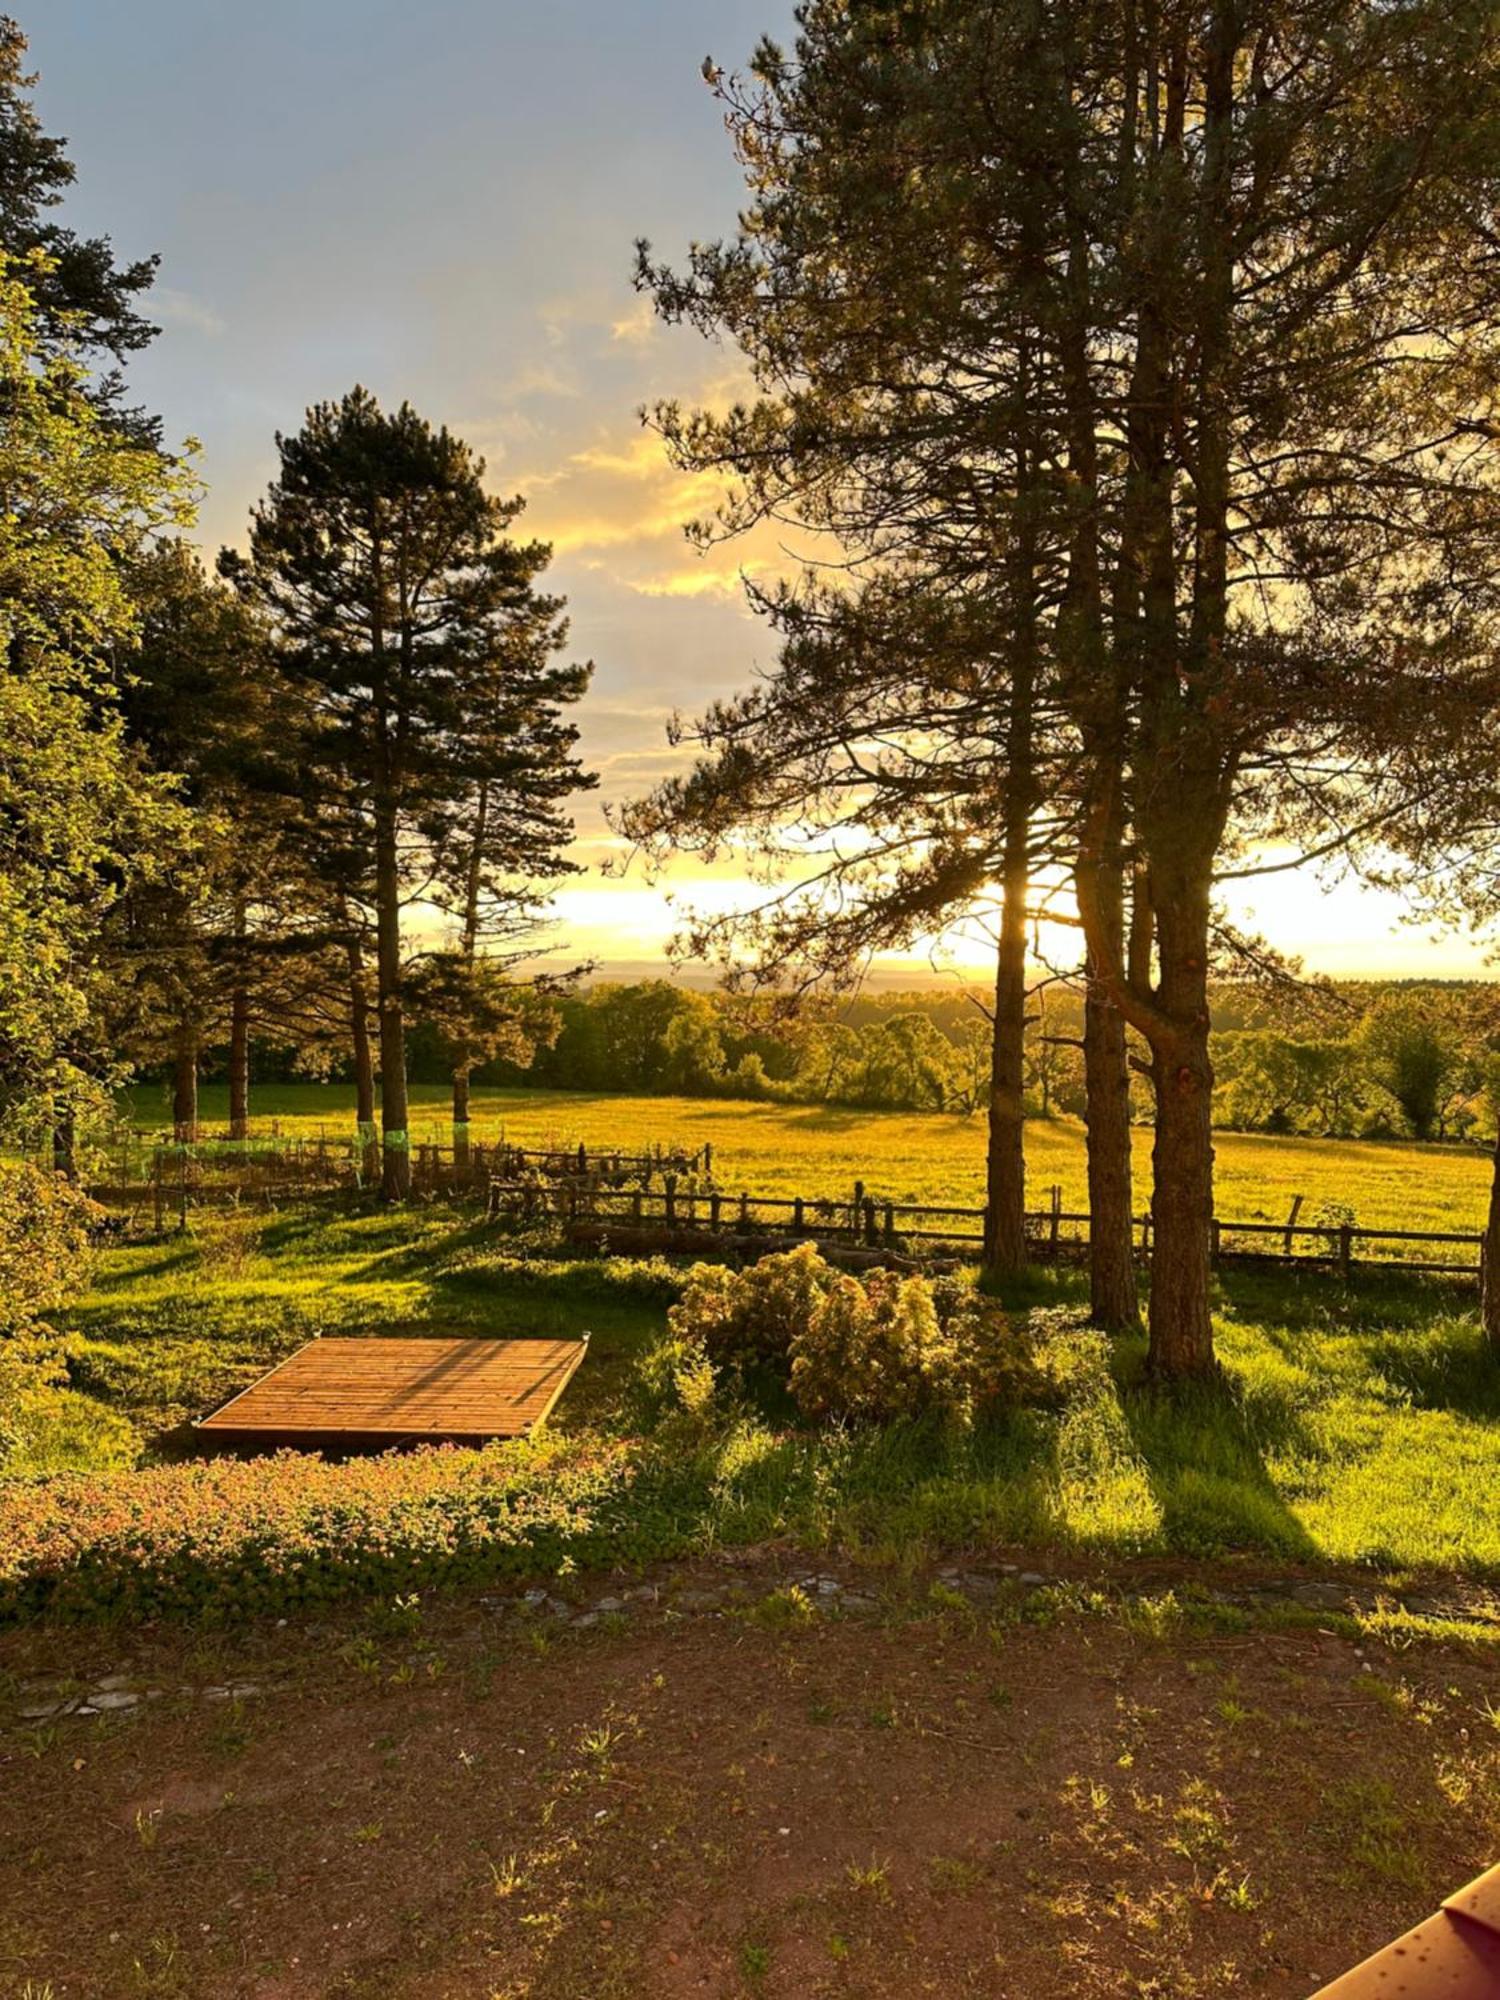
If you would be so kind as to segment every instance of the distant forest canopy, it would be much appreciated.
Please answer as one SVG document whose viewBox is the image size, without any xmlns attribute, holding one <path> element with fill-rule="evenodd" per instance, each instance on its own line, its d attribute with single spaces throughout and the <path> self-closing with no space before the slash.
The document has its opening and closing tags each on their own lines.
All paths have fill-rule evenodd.
<svg viewBox="0 0 1500 2000">
<path fill-rule="evenodd" d="M 540 1042 L 530 1063 L 494 1060 L 474 1071 L 475 1084 L 838 1104 L 874 1109 L 982 1113 L 987 1101 L 991 1026 L 976 986 L 882 992 L 807 1005 L 792 1015 L 773 1001 L 751 1001 L 659 979 L 590 985 L 556 998 L 556 1039 Z M 1214 992 L 1215 1121 L 1221 1128 L 1332 1137 L 1475 1138 L 1494 1134 L 1500 1082 L 1500 989 L 1487 982 L 1361 981 L 1269 988 L 1228 982 Z M 1060 983 L 1032 993 L 1026 1044 L 1027 1109 L 1030 1116 L 1083 1115 L 1082 999 Z M 322 1043 L 306 1050 L 263 1043 L 254 1050 L 259 1081 L 345 1075 Z M 441 1028 L 418 1018 L 408 1035 L 410 1081 L 446 1084 L 452 1072 Z M 1137 1075 L 1133 1110 L 1140 1121 L 1150 1120 L 1149 1086 Z M 205 1077 L 224 1077 L 228 1051 L 208 1051 Z"/>
</svg>

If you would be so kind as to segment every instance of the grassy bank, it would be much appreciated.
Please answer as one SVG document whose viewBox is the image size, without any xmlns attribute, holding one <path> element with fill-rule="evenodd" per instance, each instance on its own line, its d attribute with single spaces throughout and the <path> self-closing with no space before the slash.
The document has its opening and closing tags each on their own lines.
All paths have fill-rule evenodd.
<svg viewBox="0 0 1500 2000">
<path fill-rule="evenodd" d="M 846 1434 L 797 1431 L 784 1412 L 722 1402 L 693 1417 L 676 1400 L 664 1315 L 682 1274 L 659 1261 L 588 1261 L 487 1232 L 463 1213 L 429 1211 L 204 1217 L 190 1236 L 104 1252 L 91 1291 L 74 1312 L 72 1380 L 19 1470 L 0 1492 L 0 1589 L 15 1610 L 181 1611 L 210 1606 L 228 1614 L 399 1586 L 613 1562 L 783 1537 L 900 1564 L 940 1548 L 1013 1544 L 1116 1554 L 1255 1555 L 1292 1563 L 1352 1562 L 1500 1579 L 1500 1376 L 1461 1297 L 1421 1282 L 1227 1279 L 1218 1304 L 1225 1387 L 1168 1400 L 1143 1384 L 1139 1343 L 1110 1348 L 1078 1327 L 1068 1280 L 1043 1280 L 1011 1309 L 1030 1314 L 1053 1394 L 969 1432 L 918 1425 Z M 561 1404 L 547 1445 L 446 1455 L 445 1470 L 291 1467 L 255 1478 L 188 1463 L 186 1424 L 315 1331 L 593 1333 L 590 1361 Z"/>
<path fill-rule="evenodd" d="M 658 1141 L 715 1146 L 715 1172 L 727 1187 L 769 1193 L 846 1196 L 856 1177 L 884 1198 L 964 1205 L 983 1200 L 984 1121 L 950 1114 L 886 1113 L 812 1106 L 779 1106 L 732 1100 L 596 1095 L 554 1091 L 476 1091 L 471 1114 L 477 1137 L 626 1149 Z M 1219 1213 L 1229 1218 L 1283 1220 L 1293 1195 L 1304 1195 L 1304 1221 L 1326 1203 L 1347 1206 L 1363 1226 L 1467 1230 L 1482 1227 L 1491 1169 L 1482 1150 L 1467 1147 L 1219 1133 L 1216 1140 Z M 266 1086 L 255 1095 L 256 1129 L 306 1135 L 347 1133 L 354 1119 L 352 1086 L 307 1084 Z M 1083 1133 L 1074 1120 L 1033 1121 L 1027 1132 L 1028 1174 L 1038 1207 L 1050 1185 L 1061 1184 L 1068 1207 L 1087 1203 Z M 414 1086 L 411 1125 L 417 1138 L 447 1139 L 448 1093 L 441 1086 Z M 149 1126 L 168 1122 L 162 1093 L 141 1089 L 129 1106 L 132 1117 Z M 227 1093 L 212 1085 L 202 1092 L 202 1117 L 210 1128 L 227 1120 Z M 1138 1128 L 1133 1142 L 1140 1202 L 1149 1184 L 1150 1133 Z"/>
</svg>

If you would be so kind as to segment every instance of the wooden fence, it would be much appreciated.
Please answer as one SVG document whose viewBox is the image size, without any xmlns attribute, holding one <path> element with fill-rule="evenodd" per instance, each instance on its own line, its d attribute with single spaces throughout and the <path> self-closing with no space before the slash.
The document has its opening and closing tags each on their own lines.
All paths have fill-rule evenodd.
<svg viewBox="0 0 1500 2000">
<path fill-rule="evenodd" d="M 379 1141 L 364 1145 L 353 1135 L 237 1140 L 210 1137 L 190 1145 L 167 1141 L 107 1155 L 106 1176 L 90 1186 L 90 1194 L 107 1206 L 151 1209 L 158 1232 L 171 1215 L 183 1222 L 190 1207 L 243 1201 L 295 1199 L 379 1183 L 381 1154 Z M 586 1147 L 528 1148 L 501 1140 L 458 1146 L 418 1140 L 411 1148 L 412 1182 L 417 1194 L 481 1195 L 498 1178 L 550 1185 L 571 1184 L 607 1189 L 635 1183 L 649 1188 L 664 1176 L 695 1178 L 712 1174 L 713 1148 L 653 1145 L 633 1152 Z"/>
<path fill-rule="evenodd" d="M 984 1239 L 984 1208 L 898 1202 L 875 1195 L 857 1181 L 846 1198 L 732 1193 L 713 1184 L 713 1149 L 654 1145 L 639 1148 L 523 1147 L 501 1140 L 456 1147 L 419 1140 L 412 1148 L 413 1188 L 420 1195 L 486 1196 L 490 1216 L 548 1217 L 638 1232 L 839 1242 L 863 1248 L 976 1254 Z M 206 1139 L 191 1147 L 162 1141 L 110 1164 L 121 1177 L 90 1189 L 106 1205 L 150 1210 L 158 1233 L 172 1220 L 183 1225 L 191 1207 L 247 1200 L 272 1202 L 355 1189 L 379 1174 L 379 1145 L 363 1149 L 353 1135 L 240 1140 Z M 1210 1228 L 1213 1258 L 1222 1265 L 1329 1268 L 1347 1277 L 1357 1268 L 1389 1268 L 1477 1278 L 1484 1239 L 1476 1232 L 1367 1228 L 1348 1221 L 1301 1222 L 1298 1196 L 1286 1221 L 1215 1218 Z M 1051 1188 L 1047 1206 L 1027 1213 L 1030 1254 L 1040 1263 L 1082 1261 L 1087 1253 L 1089 1215 L 1063 1206 L 1061 1187 Z M 1151 1217 L 1142 1214 L 1132 1226 L 1142 1261 L 1150 1255 Z"/>
<path fill-rule="evenodd" d="M 549 1187 L 497 1177 L 490 1185 L 488 1212 L 492 1217 L 559 1218 L 566 1224 L 615 1225 L 632 1233 L 656 1229 L 666 1238 L 696 1234 L 827 1241 L 874 1249 L 974 1252 L 983 1244 L 985 1209 L 897 1202 L 869 1194 L 859 1182 L 846 1199 L 766 1195 L 682 1186 L 669 1174 L 658 1187 L 603 1188 L 560 1182 Z M 1388 1268 L 1478 1278 L 1483 1241 L 1479 1233 L 1365 1228 L 1348 1222 L 1303 1223 L 1288 1221 L 1213 1219 L 1210 1246 L 1215 1263 L 1227 1266 L 1295 1266 L 1332 1269 L 1347 1278 L 1356 1268 Z M 1089 1213 L 1063 1208 L 1061 1187 L 1053 1187 L 1046 1208 L 1027 1212 L 1026 1227 L 1030 1253 L 1038 1263 L 1081 1261 L 1087 1256 Z M 1143 1263 L 1151 1249 L 1151 1217 L 1145 1213 L 1134 1220 L 1134 1240 Z"/>
</svg>

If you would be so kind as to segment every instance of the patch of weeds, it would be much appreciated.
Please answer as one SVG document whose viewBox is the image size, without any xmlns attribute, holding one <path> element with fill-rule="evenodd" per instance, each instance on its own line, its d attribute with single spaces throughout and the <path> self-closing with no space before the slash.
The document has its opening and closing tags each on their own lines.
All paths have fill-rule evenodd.
<svg viewBox="0 0 1500 2000">
<path fill-rule="evenodd" d="M 973 1893 L 979 1886 L 983 1878 L 983 1871 L 974 1861 L 961 1857 L 937 1855 L 929 1860 L 929 1875 L 932 1887 L 936 1893 L 948 1895 L 965 1895 Z"/>
<path fill-rule="evenodd" d="M 494 1895 L 501 1900 L 507 1900 L 529 1885 L 529 1878 L 520 1865 L 516 1854 L 511 1853 L 500 1864 L 492 1860 L 488 1862 Z"/>
<path fill-rule="evenodd" d="M 1249 1876 L 1244 1874 L 1236 1881 L 1225 1871 L 1221 1871 L 1210 1885 L 1209 1892 L 1213 1899 L 1227 1908 L 1242 1912 L 1249 1912 L 1257 1906 L 1258 1900 L 1252 1889 Z"/>
<path fill-rule="evenodd" d="M 777 1588 L 757 1601 L 742 1615 L 765 1630 L 778 1631 L 808 1626 L 817 1619 L 817 1608 L 811 1596 L 800 1586 L 795 1584 Z"/>
<path fill-rule="evenodd" d="M 580 1752 L 602 1764 L 607 1764 L 619 1742 L 619 1733 L 606 1724 L 601 1724 L 596 1728 L 585 1733 L 580 1742 Z"/>
<path fill-rule="evenodd" d="M 973 1602 L 960 1591 L 942 1582 L 935 1582 L 930 1586 L 927 1596 L 927 1604 L 931 1613 L 966 1630 L 973 1628 L 977 1622 L 977 1616 Z"/>
<path fill-rule="evenodd" d="M 747 1939 L 741 1942 L 738 1953 L 738 1962 L 741 1975 L 748 1983 L 757 1984 L 765 1979 L 771 1970 L 772 1954 L 770 1945 L 764 1941 Z"/>
<path fill-rule="evenodd" d="M 1330 1831 L 1349 1865 L 1347 1872 L 1356 1881 L 1361 1877 L 1414 1890 L 1422 1886 L 1425 1873 L 1413 1848 L 1414 1818 L 1385 1780 L 1351 1778 L 1329 1788 L 1325 1796 Z"/>
<path fill-rule="evenodd" d="M 1175 1592 L 1169 1590 L 1157 1595 L 1141 1595 L 1125 1599 L 1120 1608 L 1120 1621 L 1126 1629 L 1140 1636 L 1159 1641 L 1175 1639 L 1180 1633 L 1184 1622 L 1183 1608 Z"/>
<path fill-rule="evenodd" d="M 372 1638 L 367 1635 L 358 1635 L 345 1641 L 339 1648 L 339 1656 L 357 1671 L 371 1677 L 378 1677 L 384 1669 L 379 1649 Z"/>
<path fill-rule="evenodd" d="M 873 1858 L 868 1864 L 849 1863 L 846 1867 L 846 1878 L 852 1890 L 860 1895 L 882 1904 L 891 1901 L 890 1864 Z"/>
<path fill-rule="evenodd" d="M 1228 1833 L 1221 1799 L 1212 1786 L 1202 1779 L 1192 1779 L 1184 1787 L 1172 1815 L 1172 1831 L 1167 1840 L 1167 1848 L 1197 1865 L 1221 1854 L 1228 1848 Z"/>
<path fill-rule="evenodd" d="M 372 1607 L 368 1620 L 370 1630 L 386 1637 L 400 1637 L 413 1635 L 421 1630 L 423 1614 L 420 1596 L 416 1593 L 396 1594 L 393 1599 Z"/>
</svg>

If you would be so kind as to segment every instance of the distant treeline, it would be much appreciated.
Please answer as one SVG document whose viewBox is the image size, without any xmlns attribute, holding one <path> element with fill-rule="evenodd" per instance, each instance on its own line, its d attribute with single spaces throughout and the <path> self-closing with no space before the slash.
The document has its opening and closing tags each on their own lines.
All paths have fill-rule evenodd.
<svg viewBox="0 0 1500 2000">
<path fill-rule="evenodd" d="M 834 1104 L 885 1110 L 982 1111 L 988 1086 L 991 1028 L 979 989 L 892 991 L 793 1012 L 657 980 L 592 986 L 557 1001 L 557 1033 L 528 1066 L 497 1060 L 474 1073 L 476 1084 Z M 1215 1121 L 1223 1128 L 1290 1134 L 1448 1139 L 1494 1131 L 1491 1084 L 1500 1074 L 1500 989 L 1486 983 L 1353 982 L 1305 988 L 1222 987 L 1214 996 Z M 1026 1041 L 1028 1109 L 1032 1116 L 1083 1114 L 1082 1010 L 1079 995 L 1062 986 L 1038 989 L 1030 1007 Z M 441 1031 L 418 1020 L 408 1042 L 413 1082 L 448 1081 Z M 303 1073 L 294 1049 L 259 1049 L 256 1072 L 264 1080 Z M 1137 1116 L 1150 1119 L 1149 1087 L 1137 1077 Z"/>
</svg>

